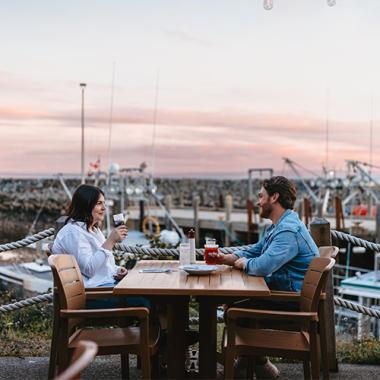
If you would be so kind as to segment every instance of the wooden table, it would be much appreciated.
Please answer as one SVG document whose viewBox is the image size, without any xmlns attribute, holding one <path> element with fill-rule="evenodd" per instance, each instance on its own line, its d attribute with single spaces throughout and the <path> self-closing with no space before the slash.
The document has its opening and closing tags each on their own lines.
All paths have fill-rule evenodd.
<svg viewBox="0 0 380 380">
<path fill-rule="evenodd" d="M 185 336 L 185 330 L 187 326 L 187 312 L 189 297 L 196 296 L 200 306 L 199 312 L 200 322 L 199 360 L 200 378 L 216 378 L 216 307 L 220 304 L 248 297 L 269 296 L 270 291 L 262 277 L 249 276 L 242 272 L 231 267 L 223 265 L 218 266 L 219 270 L 209 275 L 189 275 L 185 272 L 178 269 L 178 261 L 148 260 L 138 262 L 134 269 L 114 288 L 114 295 L 142 295 L 152 298 L 158 297 L 164 300 L 168 306 L 168 378 L 185 378 L 185 359 L 186 355 Z M 167 273 L 141 273 L 140 270 L 145 268 L 167 268 L 175 271 Z"/>
</svg>

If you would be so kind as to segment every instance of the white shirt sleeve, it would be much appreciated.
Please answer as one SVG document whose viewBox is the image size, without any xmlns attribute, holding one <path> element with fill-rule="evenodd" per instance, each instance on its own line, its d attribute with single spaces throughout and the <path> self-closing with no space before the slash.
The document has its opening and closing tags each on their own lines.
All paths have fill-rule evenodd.
<svg viewBox="0 0 380 380">
<path fill-rule="evenodd" d="M 93 277 L 99 269 L 106 265 L 108 258 L 112 253 L 110 251 L 100 247 L 96 250 L 94 250 L 87 238 L 83 234 L 76 231 L 71 231 L 58 238 L 54 244 L 64 248 L 65 253 L 75 256 L 82 274 L 89 278 Z M 53 254 L 55 250 L 53 245 Z M 64 252 L 56 252 L 60 254 Z"/>
</svg>

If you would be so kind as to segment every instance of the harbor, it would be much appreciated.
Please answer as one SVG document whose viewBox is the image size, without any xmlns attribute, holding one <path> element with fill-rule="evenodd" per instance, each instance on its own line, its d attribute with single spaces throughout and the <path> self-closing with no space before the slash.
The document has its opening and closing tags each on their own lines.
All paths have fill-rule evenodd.
<svg viewBox="0 0 380 380">
<path fill-rule="evenodd" d="M 111 0 L 107 2 L 12 2 L 1 4 L 0 36 L 4 36 L 0 74 L 0 379 L 176 379 L 349 379 L 380 378 L 380 55 L 378 48 L 380 2 L 376 0 L 317 0 L 311 1 L 264 0 L 171 2 L 146 0 L 131 3 Z"/>
</svg>

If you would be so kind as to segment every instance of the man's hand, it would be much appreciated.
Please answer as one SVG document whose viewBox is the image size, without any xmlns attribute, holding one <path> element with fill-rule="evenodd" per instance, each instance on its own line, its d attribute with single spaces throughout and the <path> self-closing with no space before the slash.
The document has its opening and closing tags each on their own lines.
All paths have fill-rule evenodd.
<svg viewBox="0 0 380 380">
<path fill-rule="evenodd" d="M 127 269 L 123 267 L 119 267 L 118 270 L 117 274 L 115 276 L 114 274 L 114 278 L 117 280 L 120 280 L 126 276 L 128 272 L 128 270 Z"/>
<path fill-rule="evenodd" d="M 241 258 L 240 258 L 234 262 L 234 267 L 241 270 L 244 270 L 246 266 L 247 260 L 247 259 L 243 257 Z"/>
<path fill-rule="evenodd" d="M 232 254 L 224 254 L 218 250 L 217 252 L 210 252 L 208 253 L 209 257 L 217 258 L 216 259 L 217 264 L 224 264 L 233 266 L 235 261 L 238 259 L 236 255 Z"/>
</svg>

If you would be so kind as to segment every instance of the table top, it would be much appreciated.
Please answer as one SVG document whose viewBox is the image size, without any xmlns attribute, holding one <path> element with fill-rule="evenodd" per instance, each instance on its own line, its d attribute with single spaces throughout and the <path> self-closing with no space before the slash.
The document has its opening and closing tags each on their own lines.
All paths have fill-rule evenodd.
<svg viewBox="0 0 380 380">
<path fill-rule="evenodd" d="M 266 284 L 265 280 L 261 277 L 250 276 L 243 272 L 232 267 L 224 265 L 218 265 L 218 270 L 210 274 L 196 275 L 189 275 L 182 270 L 178 269 L 179 261 L 159 260 L 144 260 L 138 262 L 134 268 L 129 271 L 128 275 L 117 284 L 114 289 L 114 294 L 137 295 L 166 295 L 189 296 L 241 296 L 245 297 L 256 296 L 270 296 L 270 291 Z M 164 273 L 141 273 L 140 270 L 150 268 L 172 269 L 172 272 Z M 202 262 L 197 262 L 197 264 L 205 264 Z"/>
</svg>

